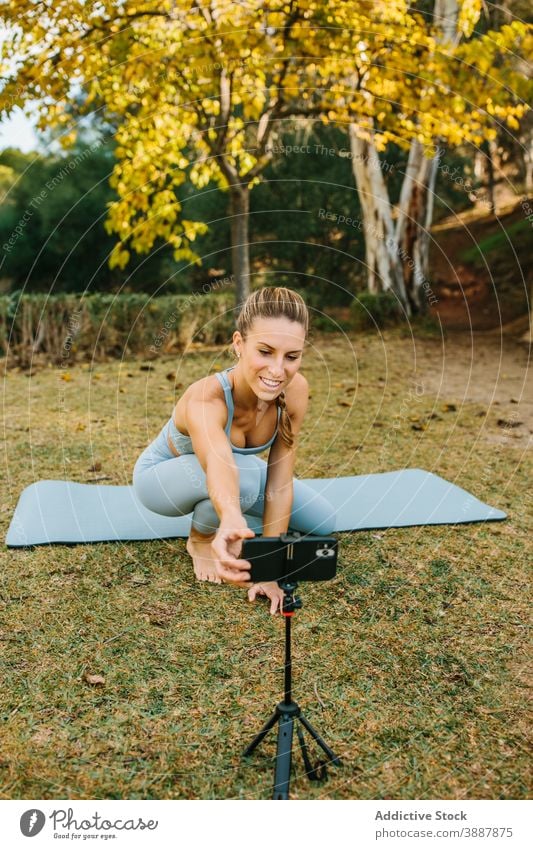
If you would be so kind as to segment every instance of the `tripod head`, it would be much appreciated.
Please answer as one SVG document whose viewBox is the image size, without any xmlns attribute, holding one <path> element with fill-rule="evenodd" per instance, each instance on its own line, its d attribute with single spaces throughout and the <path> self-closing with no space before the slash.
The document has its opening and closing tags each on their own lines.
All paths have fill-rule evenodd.
<svg viewBox="0 0 533 849">
<path fill-rule="evenodd" d="M 259 537 L 244 540 L 241 553 L 242 558 L 250 562 L 251 582 L 277 581 L 280 586 L 284 583 L 288 585 L 303 581 L 324 581 L 333 578 L 336 572 L 338 542 L 334 537 L 309 534 L 303 535 L 298 532 L 280 534 L 278 537 Z"/>
<path fill-rule="evenodd" d="M 278 581 L 278 585 L 284 591 L 284 598 L 281 613 L 285 616 L 292 616 L 296 610 L 302 608 L 302 602 L 299 596 L 294 595 L 298 586 L 297 581 Z"/>
</svg>

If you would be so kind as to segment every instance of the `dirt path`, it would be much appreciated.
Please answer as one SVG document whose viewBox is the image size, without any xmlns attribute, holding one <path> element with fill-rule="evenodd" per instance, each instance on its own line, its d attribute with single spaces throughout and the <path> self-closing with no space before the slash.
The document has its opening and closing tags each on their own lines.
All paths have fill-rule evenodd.
<svg viewBox="0 0 533 849">
<path fill-rule="evenodd" d="M 473 333 L 448 331 L 441 347 L 433 341 L 417 341 L 418 374 L 426 393 L 431 393 L 447 401 L 455 401 L 458 406 L 465 402 L 479 403 L 489 412 L 496 413 L 500 421 L 501 434 L 486 436 L 492 441 L 520 447 L 530 446 L 533 432 L 533 366 L 527 346 L 519 343 L 514 339 L 497 333 Z"/>
<path fill-rule="evenodd" d="M 430 260 L 432 287 L 438 301 L 429 309 L 445 328 L 460 330 L 464 329 L 485 330 L 502 326 L 528 312 L 528 298 L 533 280 L 533 267 L 531 261 L 531 229 L 524 221 L 524 212 L 520 203 L 515 201 L 500 210 L 497 217 L 471 210 L 448 217 L 433 227 Z"/>
</svg>

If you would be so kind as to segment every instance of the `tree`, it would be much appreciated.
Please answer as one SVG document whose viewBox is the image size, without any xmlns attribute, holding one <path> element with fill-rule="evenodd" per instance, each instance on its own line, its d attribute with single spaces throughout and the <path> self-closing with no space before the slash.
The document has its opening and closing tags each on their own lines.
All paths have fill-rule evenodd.
<svg viewBox="0 0 533 849">
<path fill-rule="evenodd" d="M 33 98 L 39 102 L 42 128 L 51 124 L 66 125 L 65 144 L 74 137 L 66 106 L 74 99 L 73 82 L 82 81 L 88 92 L 86 106 L 106 111 L 117 124 L 117 164 L 111 181 L 120 199 L 110 207 L 108 229 L 119 237 L 110 261 L 121 268 L 128 262 L 130 249 L 146 253 L 160 237 L 173 247 L 175 259 L 198 261 L 191 244 L 206 225 L 185 218 L 177 192 L 188 175 L 199 189 L 212 180 L 229 192 L 233 269 L 240 301 L 249 291 L 248 227 L 249 191 L 272 156 L 267 149 L 273 125 L 287 116 L 319 114 L 321 108 L 302 97 L 298 78 L 307 70 L 308 56 L 299 57 L 294 32 L 306 14 L 305 5 L 294 0 L 264 4 L 260 2 L 234 3 L 147 2 L 143 5 L 107 1 L 97 5 L 61 0 L 52 6 L 36 5 L 29 0 L 5 7 L 1 14 L 12 35 L 2 45 L 4 58 L 16 52 L 20 58 L 3 89 L 1 104 L 6 111 Z M 39 44 L 39 60 L 34 58 Z"/>
<path fill-rule="evenodd" d="M 0 244 L 2 248 L 2 275 L 10 280 L 12 284 L 34 291 L 53 287 L 57 291 L 82 291 L 89 286 L 106 262 L 114 240 L 102 236 L 99 223 L 106 210 L 106 202 L 113 196 L 107 182 L 113 162 L 113 153 L 96 143 L 83 146 L 76 146 L 68 156 L 25 154 L 8 149 L 0 153 L 0 168 L 10 166 L 11 178 L 6 190 L 0 213 Z"/>
<path fill-rule="evenodd" d="M 80 140 L 67 154 L 38 155 L 34 152 L 25 154 L 11 148 L 0 152 L 0 171 L 2 198 L 0 209 L 0 264 L 3 287 L 23 287 L 25 291 L 59 291 L 82 292 L 88 289 L 113 290 L 123 285 L 123 274 L 108 268 L 107 260 L 114 244 L 114 238 L 101 231 L 108 204 L 117 196 L 109 186 L 109 177 L 115 161 L 112 148 L 94 136 Z M 129 269 L 128 288 L 152 291 L 177 270 L 169 251 L 165 247 L 139 262 L 139 268 Z"/>
<path fill-rule="evenodd" d="M 368 287 L 371 292 L 394 291 L 408 315 L 424 311 L 431 293 L 428 259 L 436 175 L 446 145 L 452 147 L 466 140 L 478 145 L 495 134 L 494 121 L 517 130 L 519 118 L 526 112 L 528 84 L 525 76 L 515 70 L 509 57 L 512 50 L 526 53 L 531 46 L 531 28 L 516 22 L 461 43 L 472 34 L 480 13 L 481 2 L 435 0 L 432 17 L 423 16 L 406 6 L 396 31 L 399 44 L 406 50 L 395 71 L 405 69 L 404 83 L 390 85 L 389 74 L 380 79 L 383 66 L 383 45 L 369 38 L 359 43 L 350 72 L 358 85 L 363 74 L 367 77 L 364 88 L 369 92 L 368 115 L 350 123 L 349 131 L 354 176 L 363 210 Z M 391 141 L 408 147 L 408 158 L 398 204 L 395 210 L 390 199 L 381 153 Z M 407 44 L 417 45 L 414 53 Z M 352 103 L 349 91 L 346 102 Z"/>
<path fill-rule="evenodd" d="M 192 4 L 183 0 L 145 0 L 141 8 L 135 3 L 104 0 L 95 6 L 80 0 L 58 0 L 53 4 L 36 4 L 31 0 L 14 0 L 3 7 L 2 18 L 10 34 L 2 44 L 3 57 L 12 57 L 0 104 L 5 111 L 34 99 L 40 104 L 42 126 L 64 126 L 66 145 L 76 133 L 68 108 L 81 84 L 89 92 L 84 108 L 102 110 L 116 126 L 117 161 L 112 180 L 119 199 L 110 206 L 108 229 L 118 236 L 111 263 L 124 267 L 132 251 L 148 252 L 159 237 L 172 246 L 176 259 L 199 262 L 192 243 L 205 229 L 205 222 L 189 219 L 179 193 L 187 177 L 200 189 L 212 181 L 230 194 L 232 260 L 239 301 L 249 292 L 249 195 L 272 158 L 272 143 L 287 118 L 303 116 L 352 126 L 353 161 L 365 165 L 357 171 L 367 238 L 370 286 L 396 290 L 408 313 L 421 305 L 416 283 L 409 278 L 410 258 L 398 259 L 371 241 L 374 220 L 383 243 L 390 229 L 390 206 L 374 165 L 390 141 L 408 145 L 413 140 L 410 168 L 411 198 L 415 197 L 424 148 L 441 138 L 452 144 L 465 137 L 479 140 L 489 99 L 499 120 L 521 114 L 522 105 L 505 96 L 501 84 L 506 72 L 499 70 L 497 84 L 489 84 L 483 56 L 465 51 L 458 61 L 471 63 L 482 89 L 479 105 L 467 105 L 474 88 L 463 72 L 458 87 L 453 77 L 462 66 L 449 60 L 459 55 L 460 46 L 440 47 L 439 33 L 405 0 L 348 0 L 333 7 L 329 0 L 222 0 Z M 414 219 L 412 205 L 400 202 L 405 240 L 414 228 L 427 226 L 428 204 L 421 204 L 419 217 Z M 525 37 L 526 30 L 513 23 L 498 38 L 492 59 Z M 468 31 L 477 0 L 464 0 L 458 27 Z M 410 247 L 424 261 L 423 240 L 418 238 Z M 443 103 L 443 91 L 461 91 Z"/>
</svg>

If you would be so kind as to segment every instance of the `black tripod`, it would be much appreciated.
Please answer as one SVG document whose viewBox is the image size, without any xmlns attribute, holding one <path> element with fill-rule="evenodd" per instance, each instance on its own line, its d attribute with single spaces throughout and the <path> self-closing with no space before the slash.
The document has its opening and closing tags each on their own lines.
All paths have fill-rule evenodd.
<svg viewBox="0 0 533 849">
<path fill-rule="evenodd" d="M 328 761 L 340 767 L 341 761 L 327 745 L 302 713 L 298 704 L 292 700 L 292 686 L 291 675 L 292 671 L 291 650 L 291 619 L 295 610 L 302 607 L 301 599 L 294 595 L 297 586 L 297 582 L 279 581 L 279 586 L 284 592 L 282 613 L 285 618 L 285 659 L 284 682 L 284 700 L 277 704 L 275 711 L 263 728 L 243 753 L 244 757 L 250 755 L 265 737 L 270 729 L 279 721 L 273 800 L 289 799 L 289 793 L 293 732 L 295 720 L 300 722 L 327 756 L 327 761 L 319 761 L 314 768 L 311 764 L 302 729 L 297 725 L 297 733 L 307 776 L 311 780 L 321 780 L 327 777 L 326 766 Z"/>
</svg>

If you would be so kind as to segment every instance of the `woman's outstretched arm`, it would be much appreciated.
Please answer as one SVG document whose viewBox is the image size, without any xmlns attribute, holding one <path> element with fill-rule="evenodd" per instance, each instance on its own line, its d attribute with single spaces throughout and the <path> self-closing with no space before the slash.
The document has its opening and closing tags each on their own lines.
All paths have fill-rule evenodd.
<svg viewBox="0 0 533 849">
<path fill-rule="evenodd" d="M 271 448 L 268 459 L 263 518 L 263 536 L 277 536 L 282 533 L 286 533 L 289 527 L 294 495 L 293 490 L 293 481 L 297 452 L 298 438 L 307 409 L 308 403 L 309 389 L 307 381 L 302 375 L 298 375 L 298 379 L 291 386 L 286 398 L 287 412 L 290 418 L 294 442 L 290 447 L 284 442 L 279 433 Z"/>
<path fill-rule="evenodd" d="M 239 474 L 228 438 L 224 430 L 224 424 L 227 414 L 225 407 L 215 401 L 210 403 L 200 400 L 189 401 L 187 413 L 187 425 L 197 458 L 205 472 L 208 495 L 220 520 L 220 524 L 212 544 L 212 548 L 217 560 L 216 569 L 219 577 L 226 581 L 244 586 L 250 577 L 248 561 L 238 559 L 243 539 L 255 536 L 254 532 L 248 527 L 240 506 L 240 485 Z"/>
</svg>

